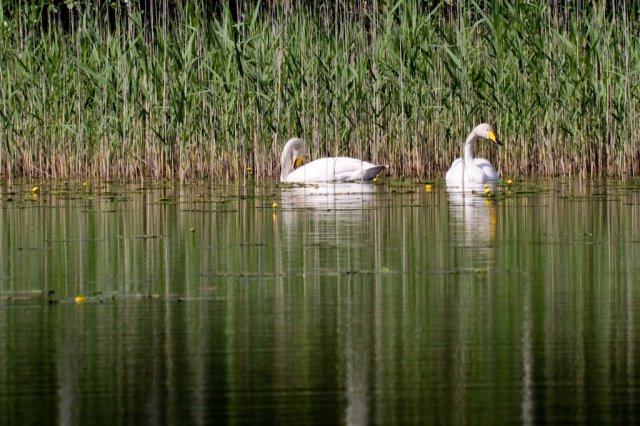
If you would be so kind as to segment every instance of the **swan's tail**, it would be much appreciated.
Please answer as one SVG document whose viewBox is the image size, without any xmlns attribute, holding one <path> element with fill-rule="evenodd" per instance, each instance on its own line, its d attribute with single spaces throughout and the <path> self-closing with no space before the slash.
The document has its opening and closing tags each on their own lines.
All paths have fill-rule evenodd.
<svg viewBox="0 0 640 426">
<path fill-rule="evenodd" d="M 373 167 L 372 167 L 365 170 L 362 179 L 364 181 L 368 181 L 372 180 L 380 173 L 388 167 L 384 165 L 378 165 Z"/>
</svg>

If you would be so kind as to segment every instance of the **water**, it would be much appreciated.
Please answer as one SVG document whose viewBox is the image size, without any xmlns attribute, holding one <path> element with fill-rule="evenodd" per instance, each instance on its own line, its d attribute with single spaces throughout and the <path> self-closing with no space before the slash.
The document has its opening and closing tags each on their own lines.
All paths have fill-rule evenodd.
<svg viewBox="0 0 640 426">
<path fill-rule="evenodd" d="M 29 184 L 3 187 L 0 204 L 0 422 L 4 424 L 195 424 L 227 423 L 324 424 L 529 424 L 552 423 L 634 424 L 640 416 L 638 298 L 640 239 L 640 182 L 636 181 L 546 181 L 499 188 L 496 197 L 448 192 L 436 183 L 430 193 L 420 184 L 290 188 L 268 185 L 185 186 L 45 185 L 34 195 Z"/>
</svg>

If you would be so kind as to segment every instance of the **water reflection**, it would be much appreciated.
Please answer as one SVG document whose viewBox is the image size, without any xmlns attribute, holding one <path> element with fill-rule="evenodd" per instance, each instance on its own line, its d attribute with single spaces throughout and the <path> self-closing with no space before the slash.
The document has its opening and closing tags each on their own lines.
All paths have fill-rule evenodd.
<svg viewBox="0 0 640 426">
<path fill-rule="evenodd" d="M 293 254 L 296 259 L 302 248 L 302 257 L 299 267 L 303 267 L 310 273 L 340 273 L 347 272 L 352 268 L 357 271 L 358 266 L 353 262 L 360 256 L 354 251 L 370 245 L 371 218 L 374 212 L 375 198 L 375 186 L 371 184 L 345 183 L 318 185 L 281 189 L 281 205 L 277 215 L 278 235 L 283 234 L 284 250 Z"/>
<path fill-rule="evenodd" d="M 370 207 L 374 200 L 375 185 L 370 183 L 328 183 L 324 184 L 308 185 L 298 187 L 291 187 L 283 188 L 281 192 L 284 207 L 291 208 L 306 208 L 317 209 L 321 211 L 343 210 L 350 211 Z"/>
<path fill-rule="evenodd" d="M 0 414 L 7 424 L 44 424 L 57 417 L 59 423 L 123 423 L 432 424 L 596 423 L 637 424 L 640 380 L 637 282 L 640 245 L 640 184 L 588 186 L 552 183 L 542 188 L 523 188 L 513 196 L 488 200 L 480 194 L 458 194 L 436 187 L 430 193 L 413 187 L 389 188 L 356 185 L 350 189 L 282 188 L 278 185 L 136 189 L 60 197 L 44 190 L 35 202 L 28 189 L 0 200 Z M 78 291 L 90 295 L 87 304 L 75 305 L 72 298 Z M 46 290 L 59 294 L 59 304 L 46 304 Z"/>
<path fill-rule="evenodd" d="M 373 335 L 360 328 L 362 311 L 353 307 L 358 305 L 352 298 L 351 286 L 372 269 L 362 258 L 363 252 L 376 251 L 374 236 L 378 227 L 376 219 L 376 186 L 368 183 L 341 183 L 316 185 L 283 189 L 281 193 L 282 201 L 282 223 L 285 227 L 284 232 L 288 247 L 294 247 L 292 251 L 298 251 L 301 243 L 306 254 L 303 283 L 306 287 L 319 289 L 328 282 L 347 286 L 339 297 L 347 300 L 338 311 L 341 338 L 337 343 L 340 350 L 341 369 L 337 385 L 344 389 L 346 404 L 342 421 L 351 425 L 371 423 L 369 402 L 372 396 L 371 369 L 373 355 L 367 346 Z M 365 275 L 364 281 L 372 281 L 373 277 Z M 334 279 L 327 281 L 326 277 L 332 275 Z"/>
<path fill-rule="evenodd" d="M 498 220 L 498 211 L 494 200 L 482 194 L 448 190 L 448 197 L 452 230 L 453 244 L 466 254 L 464 257 L 469 267 L 488 266 L 487 261 L 494 258 Z"/>
</svg>

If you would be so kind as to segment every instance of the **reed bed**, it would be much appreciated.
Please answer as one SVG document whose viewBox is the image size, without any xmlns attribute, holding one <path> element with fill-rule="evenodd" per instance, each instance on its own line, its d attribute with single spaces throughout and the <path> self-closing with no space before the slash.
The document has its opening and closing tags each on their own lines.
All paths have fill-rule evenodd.
<svg viewBox="0 0 640 426">
<path fill-rule="evenodd" d="M 278 177 L 280 148 L 289 137 L 302 136 L 311 147 L 311 156 L 350 155 L 389 165 L 391 177 L 428 178 L 439 177 L 460 153 L 463 141 L 473 125 L 485 120 L 495 124 L 505 146 L 501 149 L 480 148 L 508 176 L 626 176 L 640 173 L 638 116 L 640 97 L 640 26 L 636 10 L 623 3 L 561 7 L 545 0 L 522 2 L 465 0 L 461 1 L 339 1 L 308 6 L 304 1 L 208 3 L 204 0 L 143 2 L 0 2 L 0 173 L 1 177 L 133 179 L 143 178 L 212 179 L 243 178 L 249 169 L 256 178 Z"/>
</svg>

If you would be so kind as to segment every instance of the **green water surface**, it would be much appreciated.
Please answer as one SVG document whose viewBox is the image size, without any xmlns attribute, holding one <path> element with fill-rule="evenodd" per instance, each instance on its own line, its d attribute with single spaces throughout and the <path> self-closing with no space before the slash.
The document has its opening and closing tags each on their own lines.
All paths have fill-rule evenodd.
<svg viewBox="0 0 640 426">
<path fill-rule="evenodd" d="M 0 203 L 0 424 L 542 424 L 634 424 L 640 417 L 639 319 L 640 247 L 640 181 L 626 181 L 546 181 L 498 187 L 494 197 L 453 192 L 436 182 L 429 192 L 423 184 L 339 185 L 300 188 L 246 183 L 173 185 L 43 184 L 35 194 L 31 184 L 4 184 Z"/>
</svg>

